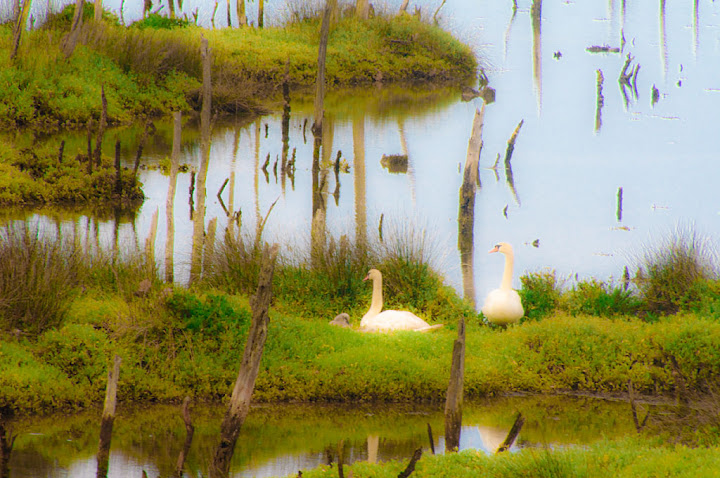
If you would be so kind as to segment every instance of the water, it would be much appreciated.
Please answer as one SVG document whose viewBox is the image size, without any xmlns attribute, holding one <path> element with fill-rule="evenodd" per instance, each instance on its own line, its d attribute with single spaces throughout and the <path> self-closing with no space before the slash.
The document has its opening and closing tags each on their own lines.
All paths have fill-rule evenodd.
<svg viewBox="0 0 720 478">
<path fill-rule="evenodd" d="M 617 279 L 645 248 L 661 242 L 675 227 L 691 227 L 714 240 L 720 230 L 717 183 L 720 137 L 716 134 L 720 95 L 720 4 L 709 0 L 692 2 L 546 2 L 520 1 L 514 13 L 511 2 L 471 1 L 448 2 L 440 12 L 442 25 L 470 44 L 478 53 L 497 100 L 486 107 L 480 163 L 481 186 L 476 195 L 472 252 L 464 282 L 458 245 L 458 195 L 473 116 L 482 101 L 462 102 L 458 91 L 438 91 L 422 99 L 409 94 L 398 100 L 388 89 L 342 92 L 327 99 L 326 116 L 330 130 L 322 153 L 327 232 L 332 236 L 364 234 L 375 237 L 382 216 L 388 235 L 404 228 L 425 231 L 436 248 L 436 263 L 450 284 L 479 302 L 499 282 L 503 261 L 483 253 L 498 241 L 508 241 L 516 246 L 515 287 L 521 274 L 552 268 L 562 277 Z M 294 184 L 274 178 L 273 165 L 282 154 L 281 112 L 266 116 L 256 123 L 240 120 L 230 125 L 214 125 L 207 181 L 207 207 L 204 230 L 217 217 L 219 238 L 229 221 L 226 210 L 241 211 L 244 231 L 252 233 L 277 199 L 277 203 L 267 221 L 264 237 L 297 251 L 307 249 L 314 206 L 312 198 L 312 139 L 306 121 L 312 122 L 310 101 L 292 94 L 288 155 L 297 150 Z M 145 243 L 156 210 L 159 234 L 154 244 L 162 267 L 167 236 L 166 215 L 168 175 L 148 168 L 140 174 L 148 197 L 137 216 L 118 221 L 112 217 L 32 215 L 30 221 L 49 222 L 74 230 L 92 227 L 103 237 L 117 236 L 121 242 Z M 200 166 L 199 135 L 187 124 L 181 162 L 191 169 L 178 175 L 174 206 L 174 279 L 188 280 L 193 228 L 188 200 L 191 172 Z M 163 134 L 158 134 L 143 161 L 150 165 L 170 156 L 172 136 L 169 121 Z M 512 188 L 502 161 L 496 171 L 489 169 L 505 152 L 509 137 L 522 119 L 512 159 Z M 406 172 L 391 172 L 380 164 L 384 154 L 408 154 Z M 134 156 L 133 142 L 138 128 L 108 133 L 122 138 L 127 162 Z M 332 163 L 340 150 L 348 172 L 340 172 L 338 196 Z M 278 23 L 287 12 L 283 7 L 269 5 L 267 24 Z M 624 87 L 617 81 L 630 54 L 629 72 L 639 69 Z M 618 53 L 590 53 L 591 45 L 623 48 Z M 123 16 L 128 23 L 141 15 L 127 6 Z M 602 72 L 602 105 L 598 100 L 598 71 Z M 269 154 L 268 179 L 259 170 Z M 222 205 L 216 195 L 227 178 Z M 209 12 L 200 9 L 200 21 L 207 23 Z M 111 1 L 104 4 L 111 9 L 120 8 Z"/>
<path fill-rule="evenodd" d="M 408 461 L 416 448 L 421 447 L 426 454 L 431 452 L 427 427 L 431 427 L 435 452 L 444 454 L 443 419 L 442 406 L 418 405 L 354 405 L 258 405 L 252 408 L 238 440 L 231 468 L 232 477 L 256 477 L 285 476 L 338 461 L 338 444 L 343 441 L 343 462 L 400 460 Z M 552 447 L 589 444 L 604 437 L 614 438 L 635 434 L 629 404 L 588 398 L 556 397 L 516 397 L 465 403 L 460 448 L 493 453 L 508 433 L 519 410 L 526 419 L 512 452 L 525 448 Z M 17 436 L 9 464 L 10 478 L 43 477 L 52 478 L 83 478 L 96 476 L 100 411 L 68 416 L 55 416 L 14 421 L 11 425 Z M 172 476 L 186 434 L 179 406 L 154 406 L 131 410 L 121 404 L 114 424 L 108 477 L 142 476 L 143 469 L 151 477 Z M 213 405 L 197 405 L 190 408 L 195 431 L 184 469 L 186 477 L 205 476 L 217 442 L 224 407 Z"/>
</svg>

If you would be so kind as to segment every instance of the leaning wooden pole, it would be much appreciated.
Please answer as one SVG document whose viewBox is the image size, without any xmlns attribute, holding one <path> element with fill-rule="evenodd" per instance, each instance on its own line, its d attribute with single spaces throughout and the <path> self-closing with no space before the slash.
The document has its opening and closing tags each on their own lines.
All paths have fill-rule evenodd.
<svg viewBox="0 0 720 478">
<path fill-rule="evenodd" d="M 116 355 L 114 359 L 113 367 L 109 372 L 100 432 L 99 450 L 97 456 L 97 478 L 102 478 L 107 477 L 108 470 L 109 456 L 113 424 L 116 410 L 117 386 L 119 377 L 121 358 Z"/>
<path fill-rule="evenodd" d="M 276 243 L 271 247 L 266 245 L 263 250 L 262 263 L 257 291 L 251 299 L 252 321 L 239 372 L 232 394 L 229 406 L 221 425 L 221 436 L 210 469 L 210 478 L 223 478 L 228 476 L 230 464 L 236 442 L 245 419 L 248 414 L 255 382 L 258 374 L 263 351 L 267 336 L 269 320 L 268 313 L 272 296 L 272 280 L 279 247 Z"/>
<path fill-rule="evenodd" d="M 458 327 L 458 337 L 454 343 L 453 349 L 451 371 L 449 384 L 447 392 L 445 408 L 445 447 L 447 452 L 457 451 L 459 447 L 461 430 L 462 416 L 463 392 L 465 352 L 465 327 L 464 320 L 461 316 Z"/>
</svg>

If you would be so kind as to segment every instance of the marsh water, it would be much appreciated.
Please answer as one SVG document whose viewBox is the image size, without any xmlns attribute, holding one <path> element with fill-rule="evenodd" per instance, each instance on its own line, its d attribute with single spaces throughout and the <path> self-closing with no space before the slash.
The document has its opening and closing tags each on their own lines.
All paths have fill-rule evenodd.
<svg viewBox="0 0 720 478">
<path fill-rule="evenodd" d="M 147 199 L 136 213 L 52 210 L 5 211 L 4 217 L 40 225 L 49 233 L 76 234 L 90 245 L 114 243 L 145 247 L 155 220 L 158 232 L 153 244 L 162 273 L 181 283 L 189 280 L 194 231 L 222 233 L 232 223 L 251 236 L 267 215 L 263 237 L 301 255 L 309 247 L 313 215 L 321 201 L 326 236 L 376 239 L 382 219 L 384 236 L 422 235 L 447 283 L 477 303 L 501 280 L 502 260 L 485 252 L 499 240 L 516 246 L 515 287 L 521 274 L 548 268 L 566 277 L 617 279 L 644 249 L 663 240 L 676 228 L 691 228 L 713 240 L 720 232 L 720 134 L 720 2 L 554 1 L 503 1 L 449 1 L 438 13 L 439 22 L 473 47 L 497 96 L 485 109 L 479 184 L 471 217 L 471 241 L 459 247 L 459 195 L 472 121 L 483 100 L 461 101 L 460 90 L 443 88 L 399 89 L 379 85 L 360 90 L 333 92 L 327 97 L 320 170 L 313 172 L 312 100 L 291 92 L 287 144 L 283 142 L 283 110 L 255 119 L 242 118 L 214 123 L 209 158 L 203 162 L 198 126 L 185 121 L 175 188 L 168 173 L 173 133 L 172 120 L 158 120 L 143 157 L 140 175 Z M 254 408 L 241 437 L 233 468 L 238 476 L 285 475 L 332 460 L 340 439 L 345 441 L 346 462 L 366 458 L 373 449 L 379 459 L 409 457 L 415 447 L 428 444 L 426 425 L 430 422 L 442 450 L 442 418 L 439 410 L 420 406 L 395 409 L 287 406 Z M 628 434 L 632 426 L 624 403 L 561 400 L 548 404 L 520 405 L 510 401 L 466 410 L 461 446 L 491 450 L 488 437 L 507 432 L 516 409 L 534 410 L 522 431 L 517 447 L 587 443 L 603 436 Z M 98 416 L 90 415 L 22 421 L 11 463 L 11 476 L 94 476 Z M 176 409 L 153 408 L 152 413 L 121 411 L 114 436 L 109 476 L 140 476 L 141 469 L 169 476 L 185 432 Z M 197 476 L 206 469 L 221 410 L 198 408 L 198 437 L 188 462 L 188 476 Z M 126 164 L 132 163 L 143 126 L 136 125 L 107 132 L 108 149 L 120 138 Z M 84 147 L 84 133 L 33 137 L 17 131 L 17 141 L 66 141 L 66 154 Z M 503 163 L 509 138 L 522 120 L 510 164 Z M 268 3 L 268 23 L 280 22 L 283 10 Z M 295 175 L 282 174 L 283 155 L 295 159 Z M 441 2 L 423 2 L 423 13 L 431 16 Z M 123 14 L 127 23 L 141 15 L 130 9 Z M 194 11 L 200 1 L 185 0 L 185 10 Z M 200 21 L 208 23 L 210 12 L 200 7 Z M 105 1 L 106 8 L 119 9 L 119 2 Z M 406 157 L 407 161 L 389 162 L 391 155 Z M 203 174 L 205 195 L 196 187 Z M 198 214 L 199 200 L 204 201 L 204 214 Z M 400 3 L 387 1 L 388 10 Z"/>
<path fill-rule="evenodd" d="M 231 477 L 263 477 L 296 475 L 298 471 L 331 464 L 337 466 L 340 442 L 345 465 L 360 461 L 409 460 L 415 449 L 422 448 L 424 453 L 431 453 L 428 425 L 432 431 L 435 453 L 444 453 L 443 405 L 361 405 L 285 404 L 253 406 L 242 429 L 233 458 Z M 511 452 L 520 449 L 587 445 L 603 438 L 618 438 L 636 433 L 628 403 L 589 398 L 544 397 L 509 397 L 465 404 L 460 448 L 492 454 L 506 436 L 518 412 L 522 412 L 526 422 Z M 10 478 L 44 477 L 49 478 L 75 478 L 96 477 L 100 410 L 71 416 L 28 419 L 10 423 L 17 437 L 10 461 Z M 149 477 L 172 476 L 186 436 L 180 406 L 162 406 L 135 409 L 120 408 L 114 424 L 108 477 L 142 476 L 143 469 Z M 195 405 L 190 409 L 195 432 L 184 470 L 186 477 L 206 476 L 218 439 L 224 406 Z"/>
<path fill-rule="evenodd" d="M 313 174 L 312 101 L 291 92 L 288 138 L 284 145 L 282 108 L 255 121 L 243 118 L 213 125 L 209 158 L 203 171 L 199 128 L 188 121 L 183 126 L 180 170 L 170 199 L 168 165 L 172 147 L 172 120 L 160 120 L 143 157 L 141 176 L 147 198 L 137 213 L 123 216 L 52 211 L 23 211 L 13 217 L 79 233 L 92 243 L 97 235 L 103 240 L 145 246 L 155 214 L 158 232 L 154 245 L 161 268 L 168 267 L 180 283 L 189 278 L 193 231 L 217 228 L 216 238 L 240 215 L 242 232 L 252 235 L 267 214 L 263 237 L 301 255 L 309 247 L 313 213 L 323 207 L 326 236 L 377 239 L 381 220 L 385 236 L 423 237 L 446 281 L 470 299 L 480 301 L 500 280 L 502 260 L 484 253 L 499 240 L 516 246 L 515 286 L 521 274 L 553 268 L 560 277 L 618 279 L 626 265 L 632 270 L 644 250 L 665 240 L 677 228 L 691 228 L 704 237 L 715 238 L 720 230 L 717 179 L 720 175 L 720 135 L 716 134 L 720 99 L 720 3 L 709 0 L 691 2 L 565 1 L 520 1 L 515 11 L 511 1 L 449 1 L 438 13 L 439 22 L 475 49 L 497 98 L 485 108 L 479 187 L 471 217 L 472 235 L 461 252 L 458 246 L 459 192 L 473 118 L 483 100 L 462 101 L 458 89 L 429 88 L 400 90 L 385 86 L 330 93 L 325 104 L 325 128 L 319 173 Z M 108 132 L 108 156 L 116 137 L 122 141 L 125 160 L 131 165 L 143 125 Z M 196 173 L 205 173 L 204 217 L 195 212 L 202 191 L 195 187 L 191 204 L 189 190 Z M 265 23 L 280 22 L 286 13 L 283 2 L 270 2 Z M 84 133 L 65 135 L 66 150 L 84 147 Z M 510 164 L 503 163 L 509 138 L 522 120 Z M 296 163 L 293 178 L 280 172 L 284 154 Z M 123 17 L 128 24 L 142 14 L 127 2 Z M 408 161 L 396 164 L 383 160 L 383 156 L 404 155 Z M 198 20 L 207 23 L 211 12 L 200 7 Z M 425 16 L 435 12 L 437 5 L 422 5 Z M 186 11 L 193 11 L 201 5 L 186 1 Z M 26 139 L 59 142 L 60 137 Z M 386 2 L 383 8 L 393 10 L 398 2 Z M 167 249 L 174 253 L 170 263 L 164 259 Z M 111 1 L 104 2 L 107 8 L 120 8 Z"/>
</svg>

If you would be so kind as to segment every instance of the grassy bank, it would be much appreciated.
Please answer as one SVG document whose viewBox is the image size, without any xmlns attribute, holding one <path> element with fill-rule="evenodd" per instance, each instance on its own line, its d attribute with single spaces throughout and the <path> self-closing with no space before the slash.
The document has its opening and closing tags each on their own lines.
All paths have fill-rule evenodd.
<svg viewBox="0 0 720 478">
<path fill-rule="evenodd" d="M 561 449 L 526 449 L 519 452 L 490 456 L 471 450 L 442 456 L 424 455 L 418 463 L 412 476 L 423 477 L 475 477 L 479 476 L 506 477 L 616 477 L 654 477 L 661 476 L 684 477 L 715 477 L 720 463 L 720 451 L 717 447 L 705 448 L 691 448 L 683 446 L 665 446 L 658 441 L 636 438 L 627 438 L 615 441 L 606 440 L 586 447 L 572 447 Z M 398 476 L 407 466 L 407 460 L 403 462 L 395 461 L 381 464 L 357 463 L 346 467 L 345 473 L 349 473 L 358 478 L 370 477 L 381 478 Z M 303 478 L 337 477 L 337 468 L 325 466 L 314 470 L 303 471 Z"/>
</svg>

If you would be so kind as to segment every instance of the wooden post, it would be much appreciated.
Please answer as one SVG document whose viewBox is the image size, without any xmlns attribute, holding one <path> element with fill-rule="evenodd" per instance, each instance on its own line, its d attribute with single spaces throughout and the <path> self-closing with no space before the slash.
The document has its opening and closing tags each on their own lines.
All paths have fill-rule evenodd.
<svg viewBox="0 0 720 478">
<path fill-rule="evenodd" d="M 269 320 L 268 313 L 272 296 L 272 280 L 279 247 L 276 243 L 271 247 L 266 245 L 263 250 L 262 263 L 257 291 L 250 301 L 252 312 L 252 321 L 239 372 L 232 394 L 229 406 L 221 425 L 221 436 L 210 469 L 210 478 L 226 477 L 229 472 L 230 463 L 241 427 L 248 414 L 255 383 L 258 374 L 264 346 L 267 337 Z"/>
<path fill-rule="evenodd" d="M 434 455 L 435 453 L 434 441 L 433 436 L 432 429 L 430 423 L 427 423 L 427 427 L 429 442 L 432 454 Z"/>
<path fill-rule="evenodd" d="M 519 411 L 515 420 L 508 434 L 505 439 L 495 452 L 497 453 L 501 453 L 506 451 L 510 448 L 517 438 L 524 424 L 525 419 Z"/>
<path fill-rule="evenodd" d="M 330 0 L 327 0 L 324 11 L 321 28 L 320 40 L 318 54 L 318 68 L 316 82 L 316 92 L 314 106 L 314 122 L 311 128 L 316 138 L 321 135 L 323 118 L 325 82 L 325 67 L 327 48 L 327 42 L 329 34 L 330 19 L 332 8 Z"/>
<path fill-rule="evenodd" d="M 113 424 L 115 416 L 117 393 L 117 386 L 119 377 L 121 358 L 116 355 L 114 359 L 113 367 L 108 373 L 108 379 L 100 432 L 99 450 L 97 456 L 97 478 L 107 477 L 111 439 Z"/>
<path fill-rule="evenodd" d="M 258 27 L 263 29 L 264 25 L 264 0 L 258 0 Z"/>
<path fill-rule="evenodd" d="M 451 371 L 449 384 L 447 392 L 445 408 L 445 446 L 446 452 L 450 452 L 457 451 L 459 447 L 461 430 L 462 416 L 463 392 L 464 370 L 465 342 L 465 328 L 464 319 L 461 317 L 459 321 L 458 330 L 458 337 L 454 343 L 453 349 Z"/>
<path fill-rule="evenodd" d="M 238 23 L 238 27 L 243 27 L 247 26 L 247 20 L 246 11 L 245 0 L 237 0 L 236 8 L 237 10 Z"/>
<path fill-rule="evenodd" d="M 94 5 L 94 22 L 98 22 L 102 20 L 103 5 L 103 0 L 95 0 Z"/>
<path fill-rule="evenodd" d="M 144 131 L 137 149 L 133 170 L 133 177 L 136 182 L 137 180 L 137 172 L 139 168 L 140 162 L 145 144 L 152 129 L 154 129 L 154 125 L 148 116 L 146 120 Z"/>
<path fill-rule="evenodd" d="M 167 228 L 166 233 L 165 266 L 165 277 L 167 282 L 171 284 L 174 282 L 174 262 L 173 258 L 174 252 L 174 200 L 176 189 L 179 164 L 179 160 L 181 149 L 181 135 L 182 121 L 181 112 L 174 112 L 173 117 L 174 121 L 173 144 L 170 175 L 166 203 L 166 224 Z"/>
<path fill-rule="evenodd" d="M 115 145 L 115 160 L 114 164 L 116 172 L 115 193 L 118 198 L 118 202 L 122 197 L 122 177 L 121 175 L 122 171 L 120 159 L 121 148 L 121 144 L 118 138 Z"/>
<path fill-rule="evenodd" d="M 194 434 L 194 427 L 192 423 L 189 411 L 190 397 L 185 397 L 182 410 L 186 431 L 186 437 L 183 448 L 178 457 L 175 477 L 180 478 L 183 476 L 183 471 L 185 460 L 189 452 Z"/>
<path fill-rule="evenodd" d="M 96 142 L 94 154 L 94 159 L 96 167 L 100 169 L 101 163 L 102 143 L 105 129 L 107 122 L 107 101 L 104 89 L 104 85 L 101 85 L 101 115 L 96 137 Z"/>
<path fill-rule="evenodd" d="M 406 478 L 410 476 L 413 472 L 416 464 L 422 456 L 422 448 L 417 448 L 415 451 L 408 465 L 405 470 L 398 475 L 398 478 Z"/>
<path fill-rule="evenodd" d="M 74 15 L 70 31 L 63 39 L 62 44 L 62 48 L 66 59 L 72 55 L 76 46 L 77 40 L 82 22 L 82 16 L 85 0 L 76 0 Z"/>
<path fill-rule="evenodd" d="M 357 0 L 356 7 L 356 16 L 363 20 L 367 20 L 369 16 L 369 0 Z"/>
<path fill-rule="evenodd" d="M 24 0 L 21 7 L 19 9 L 15 25 L 13 31 L 13 41 L 10 56 L 10 60 L 13 60 L 17 55 L 22 34 L 25 29 L 25 25 L 27 20 L 27 16 L 30 8 L 31 0 Z"/>
</svg>

